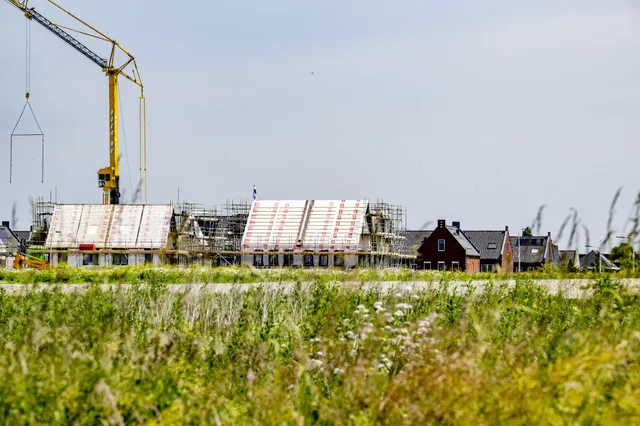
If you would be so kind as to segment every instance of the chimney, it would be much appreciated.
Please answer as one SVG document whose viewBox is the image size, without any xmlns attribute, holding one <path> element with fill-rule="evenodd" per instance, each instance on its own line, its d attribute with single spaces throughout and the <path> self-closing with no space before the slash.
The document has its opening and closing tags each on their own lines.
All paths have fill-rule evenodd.
<svg viewBox="0 0 640 426">
<path fill-rule="evenodd" d="M 453 227 L 457 228 L 459 231 L 461 228 L 461 223 L 459 221 L 456 221 L 452 222 Z"/>
<path fill-rule="evenodd" d="M 2 221 L 2 227 L 5 227 L 10 229 L 10 221 Z"/>
<path fill-rule="evenodd" d="M 508 232 L 509 232 L 509 226 L 505 226 L 505 231 Z"/>
<path fill-rule="evenodd" d="M 548 232 L 548 237 L 551 238 L 551 232 Z"/>
<path fill-rule="evenodd" d="M 441 219 L 439 220 L 438 221 L 438 228 L 444 228 L 445 226 L 445 220 Z"/>
</svg>

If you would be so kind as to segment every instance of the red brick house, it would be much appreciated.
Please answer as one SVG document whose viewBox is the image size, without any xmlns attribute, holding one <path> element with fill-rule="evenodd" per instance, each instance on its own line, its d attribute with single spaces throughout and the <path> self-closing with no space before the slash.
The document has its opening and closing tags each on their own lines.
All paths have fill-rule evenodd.
<svg viewBox="0 0 640 426">
<path fill-rule="evenodd" d="M 459 270 L 474 273 L 480 272 L 480 254 L 478 250 L 468 238 L 461 230 L 458 222 L 454 222 L 453 226 L 447 226 L 444 220 L 438 220 L 437 228 L 423 241 L 418 250 L 417 263 L 417 268 L 429 270 Z"/>
<path fill-rule="evenodd" d="M 510 273 L 514 271 L 514 254 L 508 227 L 501 231 L 499 230 L 485 230 L 471 231 L 467 230 L 463 231 L 465 235 L 472 243 L 480 253 L 480 272 L 499 272 Z"/>
</svg>

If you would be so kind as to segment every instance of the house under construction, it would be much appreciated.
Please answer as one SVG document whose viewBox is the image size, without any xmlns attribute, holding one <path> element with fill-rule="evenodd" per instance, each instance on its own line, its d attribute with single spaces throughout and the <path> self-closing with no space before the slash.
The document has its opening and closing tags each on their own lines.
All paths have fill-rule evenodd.
<svg viewBox="0 0 640 426">
<path fill-rule="evenodd" d="M 54 265 L 64 263 L 74 266 L 118 266 L 151 263 L 155 265 L 173 264 L 180 265 L 227 266 L 245 264 L 260 268 L 277 267 L 398 267 L 411 261 L 410 257 L 401 253 L 404 243 L 402 233 L 406 228 L 406 209 L 380 201 L 372 202 L 365 200 L 287 200 L 279 201 L 227 202 L 217 208 L 187 202 L 171 205 L 70 205 L 39 201 L 35 203 L 30 253 L 44 255 Z"/>
</svg>

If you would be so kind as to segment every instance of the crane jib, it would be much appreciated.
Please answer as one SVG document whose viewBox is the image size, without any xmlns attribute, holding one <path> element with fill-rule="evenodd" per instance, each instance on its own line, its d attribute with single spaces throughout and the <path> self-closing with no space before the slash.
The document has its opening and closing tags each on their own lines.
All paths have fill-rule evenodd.
<svg viewBox="0 0 640 426">
<path fill-rule="evenodd" d="M 37 12 L 32 8 L 25 11 L 32 16 L 33 19 L 42 25 L 63 40 L 73 47 L 85 56 L 104 69 L 108 67 L 108 61 L 100 57 L 84 45 L 62 29 Z"/>
</svg>

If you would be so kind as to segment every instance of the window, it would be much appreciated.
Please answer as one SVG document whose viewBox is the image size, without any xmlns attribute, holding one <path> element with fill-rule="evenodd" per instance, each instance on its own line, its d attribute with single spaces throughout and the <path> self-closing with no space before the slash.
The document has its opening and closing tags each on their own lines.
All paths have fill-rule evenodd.
<svg viewBox="0 0 640 426">
<path fill-rule="evenodd" d="M 94 266 L 99 264 L 98 259 L 98 254 L 96 253 L 91 253 L 89 254 L 84 254 L 83 257 L 83 266 Z"/>
<path fill-rule="evenodd" d="M 459 262 L 457 261 L 452 261 L 451 265 L 451 269 L 454 270 L 458 270 L 460 269 Z"/>
<path fill-rule="evenodd" d="M 120 266 L 124 266 L 128 265 L 128 255 L 120 253 L 114 253 L 113 256 L 113 262 L 112 260 L 113 265 Z"/>
<path fill-rule="evenodd" d="M 314 265 L 314 258 L 313 254 L 305 254 L 304 257 L 304 266 L 307 267 L 313 267 Z"/>
<path fill-rule="evenodd" d="M 257 268 L 259 268 L 263 267 L 263 255 L 261 254 L 254 254 L 253 262 L 253 266 Z"/>
<path fill-rule="evenodd" d="M 269 254 L 268 261 L 269 259 L 269 267 L 279 267 L 279 255 L 277 254 Z"/>
<path fill-rule="evenodd" d="M 334 266 L 339 267 L 343 267 L 345 262 L 344 257 L 344 255 L 335 255 L 334 258 Z"/>
<path fill-rule="evenodd" d="M 440 252 L 444 252 L 445 250 L 445 240 L 443 239 L 439 239 L 438 242 L 438 251 Z"/>
<path fill-rule="evenodd" d="M 328 254 L 320 254 L 319 259 L 319 266 L 322 267 L 328 267 Z"/>
<path fill-rule="evenodd" d="M 285 253 L 283 259 L 283 266 L 286 267 L 292 267 L 294 262 L 293 261 L 293 254 L 289 253 Z"/>
<path fill-rule="evenodd" d="M 440 271 L 444 271 L 446 269 L 445 266 L 445 262 L 443 261 L 439 261 L 438 264 L 438 270 Z"/>
<path fill-rule="evenodd" d="M 424 270 L 431 270 L 431 262 L 429 261 L 425 261 L 424 263 L 423 261 L 423 266 Z"/>
<path fill-rule="evenodd" d="M 147 264 L 153 264 L 154 260 L 153 258 L 153 254 L 151 253 L 145 253 L 144 256 L 144 263 Z"/>
<path fill-rule="evenodd" d="M 481 271 L 484 272 L 491 272 L 493 269 L 493 265 L 491 264 L 485 264 L 481 265 Z"/>
<path fill-rule="evenodd" d="M 487 249 L 488 249 L 492 250 L 497 249 L 497 243 L 489 243 L 487 247 Z"/>
<path fill-rule="evenodd" d="M 537 254 L 539 251 L 539 249 L 537 248 L 533 248 L 532 250 L 531 248 L 531 253 L 533 254 Z"/>
<path fill-rule="evenodd" d="M 58 253 L 58 264 L 67 263 L 68 263 L 68 253 Z"/>
</svg>

